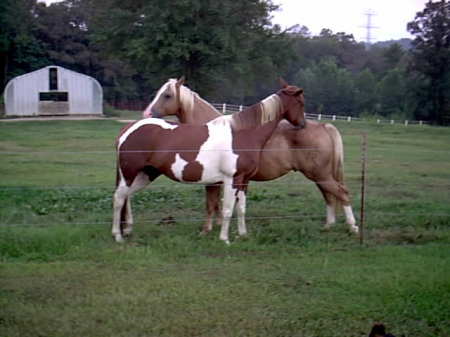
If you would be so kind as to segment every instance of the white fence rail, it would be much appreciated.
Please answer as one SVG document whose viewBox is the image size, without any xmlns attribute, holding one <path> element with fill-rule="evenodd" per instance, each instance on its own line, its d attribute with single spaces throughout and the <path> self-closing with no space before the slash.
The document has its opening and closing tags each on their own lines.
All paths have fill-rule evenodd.
<svg viewBox="0 0 450 337">
<path fill-rule="evenodd" d="M 371 120 L 366 120 L 358 117 L 338 115 L 318 114 L 313 114 L 307 113 L 306 115 L 307 119 L 316 120 L 328 120 L 335 121 L 337 120 L 350 122 L 355 121 L 372 121 L 378 124 L 400 124 L 405 126 L 412 125 L 425 125 L 430 123 L 423 121 L 407 120 L 391 120 L 393 119 L 385 120 L 381 119 Z M 223 103 L 213 103 L 212 105 L 223 114 L 231 114 L 235 112 L 241 111 L 246 108 L 246 106 Z"/>
</svg>

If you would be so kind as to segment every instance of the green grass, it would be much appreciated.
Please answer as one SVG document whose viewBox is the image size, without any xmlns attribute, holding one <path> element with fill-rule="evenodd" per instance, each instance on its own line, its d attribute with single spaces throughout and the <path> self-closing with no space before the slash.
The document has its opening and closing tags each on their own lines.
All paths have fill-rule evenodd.
<svg viewBox="0 0 450 337">
<path fill-rule="evenodd" d="M 124 245 L 115 244 L 110 237 L 111 200 L 115 178 L 114 140 L 122 124 L 110 120 L 93 121 L 8 122 L 0 124 L 0 336 L 357 336 L 367 336 L 373 322 L 382 320 L 396 336 L 449 336 L 450 278 L 450 129 L 429 127 L 351 123 L 337 123 L 344 137 L 346 156 L 346 180 L 351 190 L 356 213 L 360 202 L 361 132 L 368 132 L 367 215 L 365 244 L 360 246 L 357 238 L 348 234 L 342 219 L 329 233 L 321 230 L 325 215 L 324 203 L 316 187 L 300 174 L 292 173 L 276 181 L 252 184 L 248 195 L 248 239 L 235 240 L 236 228 L 232 226 L 233 243 L 229 248 L 218 240 L 218 229 L 205 238 L 197 234 L 205 211 L 202 187 L 177 184 L 162 178 L 132 199 L 136 225 L 133 237 Z"/>
</svg>

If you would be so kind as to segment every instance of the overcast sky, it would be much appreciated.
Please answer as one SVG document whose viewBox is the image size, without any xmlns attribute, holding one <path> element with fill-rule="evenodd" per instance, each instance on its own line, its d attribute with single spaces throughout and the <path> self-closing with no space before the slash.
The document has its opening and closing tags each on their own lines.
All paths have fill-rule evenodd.
<svg viewBox="0 0 450 337">
<path fill-rule="evenodd" d="M 297 24 L 307 26 L 311 32 L 315 35 L 319 34 L 322 28 L 328 28 L 335 32 L 344 32 L 353 34 L 356 40 L 365 40 L 366 34 L 367 16 L 364 14 L 369 11 L 373 12 L 372 21 L 372 26 L 378 27 L 371 30 L 371 34 L 374 39 L 372 42 L 411 37 L 406 28 L 407 23 L 413 20 L 417 12 L 423 10 L 425 3 L 429 0 L 317 0 L 274 0 L 273 2 L 281 5 L 281 10 L 274 13 L 273 23 L 279 24 L 285 28 Z"/>
<path fill-rule="evenodd" d="M 365 15 L 369 10 L 375 14 L 372 17 L 372 26 L 377 26 L 371 30 L 372 42 L 411 37 L 406 29 L 406 24 L 414 19 L 416 13 L 424 9 L 425 3 L 429 0 L 273 0 L 274 3 L 281 5 L 281 9 L 273 14 L 273 23 L 279 24 L 284 28 L 292 26 L 296 24 L 307 26 L 313 35 L 319 34 L 322 28 L 328 28 L 335 32 L 344 32 L 353 34 L 356 40 L 365 40 L 366 36 L 366 29 L 362 27 L 367 26 L 367 16 Z M 59 0 L 44 0 L 48 4 Z"/>
</svg>

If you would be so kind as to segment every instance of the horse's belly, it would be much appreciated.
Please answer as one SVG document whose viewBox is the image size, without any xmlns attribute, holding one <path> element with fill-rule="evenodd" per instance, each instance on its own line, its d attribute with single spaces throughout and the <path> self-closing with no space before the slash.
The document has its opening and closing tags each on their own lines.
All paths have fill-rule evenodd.
<svg viewBox="0 0 450 337">
<path fill-rule="evenodd" d="M 250 180 L 261 181 L 272 180 L 282 176 L 294 169 L 293 164 L 293 156 L 290 148 L 291 146 L 281 132 L 278 132 L 271 137 L 261 152 L 258 169 L 255 175 Z"/>
<path fill-rule="evenodd" d="M 261 161 L 257 171 L 251 178 L 251 180 L 256 181 L 266 181 L 275 179 L 280 177 L 286 174 L 293 169 L 288 163 L 283 164 L 279 162 L 269 161 Z"/>
</svg>

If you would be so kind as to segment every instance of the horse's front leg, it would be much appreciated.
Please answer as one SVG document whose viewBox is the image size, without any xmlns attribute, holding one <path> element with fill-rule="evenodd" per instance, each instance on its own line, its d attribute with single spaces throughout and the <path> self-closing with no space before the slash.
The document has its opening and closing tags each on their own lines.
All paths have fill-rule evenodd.
<svg viewBox="0 0 450 337">
<path fill-rule="evenodd" d="M 246 236 L 247 234 L 247 230 L 245 221 L 246 205 L 246 187 L 245 185 L 245 189 L 239 189 L 237 193 L 237 208 L 238 226 L 238 230 L 239 236 Z"/>
<path fill-rule="evenodd" d="M 213 185 L 209 185 L 205 186 L 206 194 L 206 206 L 207 214 L 205 223 L 203 225 L 201 234 L 208 234 L 212 229 L 213 225 L 213 221 L 214 215 L 219 213 L 220 208 L 219 204 L 220 198 L 221 185 L 215 184 Z"/>
<path fill-rule="evenodd" d="M 231 181 L 227 181 L 229 182 L 224 182 L 224 192 L 222 206 L 222 225 L 220 235 L 220 240 L 224 241 L 226 244 L 230 244 L 229 237 L 229 227 L 236 199 L 236 193 L 237 189 L 233 188 Z"/>
</svg>

